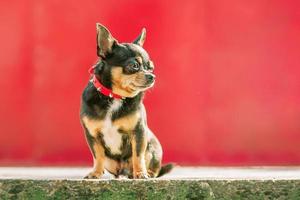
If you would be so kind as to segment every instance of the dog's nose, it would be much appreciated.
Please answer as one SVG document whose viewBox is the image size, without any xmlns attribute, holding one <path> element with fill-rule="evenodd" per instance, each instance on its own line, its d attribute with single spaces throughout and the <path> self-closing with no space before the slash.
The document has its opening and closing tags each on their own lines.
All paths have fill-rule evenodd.
<svg viewBox="0 0 300 200">
<path fill-rule="evenodd" d="M 153 74 L 147 74 L 145 75 L 148 83 L 152 83 L 155 79 L 155 75 Z"/>
</svg>

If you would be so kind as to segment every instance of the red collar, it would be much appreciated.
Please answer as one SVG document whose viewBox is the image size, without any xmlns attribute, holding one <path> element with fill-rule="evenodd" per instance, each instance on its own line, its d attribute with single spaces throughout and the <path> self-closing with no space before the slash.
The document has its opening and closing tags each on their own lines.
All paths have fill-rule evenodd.
<svg viewBox="0 0 300 200">
<path fill-rule="evenodd" d="M 94 68 L 95 70 L 96 65 L 93 66 L 88 70 L 91 75 L 92 75 L 92 79 L 89 81 L 92 82 L 94 86 L 97 90 L 98 91 L 104 95 L 109 97 L 111 98 L 118 99 L 122 99 L 126 98 L 119 95 L 112 92 L 113 91 L 109 89 L 102 85 L 95 75 L 94 72 Z"/>
</svg>

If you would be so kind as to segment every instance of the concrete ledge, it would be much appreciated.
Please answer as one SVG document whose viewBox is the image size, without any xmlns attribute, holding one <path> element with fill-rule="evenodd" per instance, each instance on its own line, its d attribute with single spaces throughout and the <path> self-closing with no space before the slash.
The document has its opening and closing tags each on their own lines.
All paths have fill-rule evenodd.
<svg viewBox="0 0 300 200">
<path fill-rule="evenodd" d="M 129 180 L 125 179 L 117 180 L 105 175 L 105 179 L 97 180 L 83 180 L 76 177 L 89 171 L 87 168 L 0 168 L 0 199 L 114 199 L 213 199 L 300 199 L 300 172 L 299 168 L 178 168 L 172 173 L 165 177 L 160 179 L 138 180 Z M 206 173 L 211 177 L 200 177 L 199 175 Z M 268 174 L 260 180 L 258 174 Z M 42 172 L 47 172 L 50 174 L 39 174 Z M 189 172 L 190 177 L 185 177 L 189 174 L 182 175 Z M 63 172 L 68 171 L 65 176 Z M 28 178 L 24 178 L 27 174 Z M 55 177 L 52 176 L 56 173 Z"/>
<path fill-rule="evenodd" d="M 114 200 L 119 199 L 203 199 L 290 199 L 300 199 L 300 182 L 295 180 L 260 181 L 242 180 L 234 180 L 230 181 L 222 180 L 209 181 L 197 180 L 138 180 L 131 181 L 125 180 L 106 180 L 96 181 L 74 180 L 0 180 L 0 199 L 28 199 L 32 200 L 49 199 L 110 199 Z"/>
</svg>

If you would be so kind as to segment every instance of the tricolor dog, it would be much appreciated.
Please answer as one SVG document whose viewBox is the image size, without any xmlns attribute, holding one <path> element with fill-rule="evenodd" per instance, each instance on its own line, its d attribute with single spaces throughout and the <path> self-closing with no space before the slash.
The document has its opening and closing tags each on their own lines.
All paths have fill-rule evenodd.
<svg viewBox="0 0 300 200">
<path fill-rule="evenodd" d="M 153 86 L 155 81 L 155 75 L 153 74 L 154 66 L 148 54 L 142 47 L 145 40 L 146 33 L 145 28 L 133 43 L 119 43 L 103 25 L 96 23 L 97 35 L 97 54 L 99 58 L 97 64 L 90 69 L 91 78 L 83 92 L 82 96 L 80 116 L 81 122 L 85 133 L 86 139 L 93 156 L 94 165 L 93 170 L 84 178 L 100 178 L 103 174 L 105 169 L 116 177 L 125 176 L 129 178 L 149 178 L 158 177 L 170 171 L 174 165 L 170 164 L 161 166 L 162 156 L 162 148 L 157 138 L 149 128 L 147 124 L 146 112 L 143 103 L 144 92 Z"/>
</svg>

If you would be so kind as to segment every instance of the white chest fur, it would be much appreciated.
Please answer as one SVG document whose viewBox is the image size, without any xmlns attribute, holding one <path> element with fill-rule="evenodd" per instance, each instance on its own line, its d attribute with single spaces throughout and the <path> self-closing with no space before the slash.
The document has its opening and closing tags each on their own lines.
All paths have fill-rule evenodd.
<svg viewBox="0 0 300 200">
<path fill-rule="evenodd" d="M 104 142 L 106 146 L 110 148 L 111 153 L 116 154 L 121 154 L 120 147 L 122 143 L 122 135 L 118 132 L 118 128 L 114 126 L 113 126 L 111 118 L 113 112 L 117 111 L 121 106 L 122 105 L 122 101 L 120 100 L 114 100 L 110 107 L 104 120 L 103 126 L 101 131 L 102 133 Z"/>
</svg>

